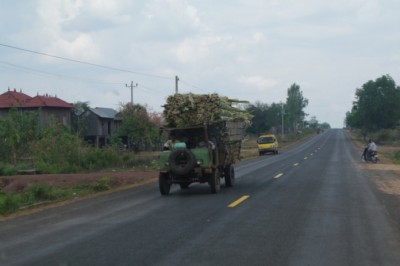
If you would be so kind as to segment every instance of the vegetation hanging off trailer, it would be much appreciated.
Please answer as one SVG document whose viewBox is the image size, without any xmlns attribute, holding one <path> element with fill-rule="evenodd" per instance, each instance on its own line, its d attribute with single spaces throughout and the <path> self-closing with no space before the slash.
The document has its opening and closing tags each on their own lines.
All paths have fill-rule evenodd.
<svg viewBox="0 0 400 266">
<path fill-rule="evenodd" d="M 177 94 L 169 96 L 165 105 L 163 114 L 167 127 L 173 127 L 171 128 L 182 127 L 198 126 L 206 124 L 211 124 L 222 121 L 236 121 L 238 120 L 243 121 L 249 125 L 252 117 L 253 116 L 246 111 L 233 106 L 234 104 L 247 103 L 246 101 L 235 100 L 220 96 L 217 94 L 207 94 L 201 95 L 189 93 L 187 94 Z"/>
</svg>

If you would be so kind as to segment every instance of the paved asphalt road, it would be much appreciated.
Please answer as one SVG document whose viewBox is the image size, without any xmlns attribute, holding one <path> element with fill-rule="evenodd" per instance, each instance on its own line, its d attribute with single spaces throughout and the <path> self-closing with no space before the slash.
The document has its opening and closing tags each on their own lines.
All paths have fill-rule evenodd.
<svg viewBox="0 0 400 266">
<path fill-rule="evenodd" d="M 277 155 L 268 155 L 240 163 L 235 166 L 237 181 L 233 188 L 223 188 L 219 194 L 210 194 L 208 185 L 193 185 L 185 191 L 173 186 L 171 196 L 161 196 L 156 183 L 71 204 L 0 223 L 0 265 L 341 265 L 400 265 L 400 245 L 398 232 L 381 203 L 366 173 L 358 167 L 360 154 L 343 130 L 329 130 Z"/>
</svg>

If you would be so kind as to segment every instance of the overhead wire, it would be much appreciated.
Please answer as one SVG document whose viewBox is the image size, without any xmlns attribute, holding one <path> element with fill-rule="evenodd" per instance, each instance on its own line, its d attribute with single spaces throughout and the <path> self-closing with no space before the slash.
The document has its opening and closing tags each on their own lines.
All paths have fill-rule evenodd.
<svg viewBox="0 0 400 266">
<path fill-rule="evenodd" d="M 146 76 L 156 78 L 162 79 L 166 79 L 170 80 L 172 78 L 153 74 L 135 71 L 119 68 L 108 66 L 92 63 L 68 58 L 49 54 L 35 51 L 10 45 L 0 43 L 0 46 L 31 53 L 40 55 L 59 59 L 77 63 L 93 66 L 106 69 L 123 72 L 129 73 Z"/>
<path fill-rule="evenodd" d="M 50 54 L 36 51 L 11 45 L 0 43 L 0 46 L 31 53 L 44 56 L 55 58 L 62 60 L 83 64 L 110 70 L 128 73 L 150 77 L 162 79 L 170 80 L 172 78 L 159 75 L 129 70 L 115 67 L 98 64 L 88 62 L 80 60 L 73 59 Z M 11 65 L 15 67 L 27 70 L 44 74 L 51 75 L 59 77 L 63 77 L 63 75 L 51 73 L 43 71 L 37 70 L 31 68 L 19 66 L 7 62 L 1 61 L 1 63 Z M 189 86 L 205 93 L 210 93 L 200 88 L 183 80 L 179 80 L 183 83 Z M 123 83 L 109 83 L 112 84 L 125 84 Z M 141 85 L 142 87 L 146 88 L 145 86 Z M 78 78 L 81 80 L 83 79 Z"/>
<path fill-rule="evenodd" d="M 120 85 L 125 83 L 121 82 L 116 82 L 102 81 L 98 81 L 89 79 L 85 79 L 78 77 L 74 77 L 66 75 L 58 74 L 40 70 L 19 65 L 3 61 L 0 60 L 0 64 L 1 64 L 14 68 L 18 70 L 22 70 L 28 72 L 33 72 L 46 75 L 46 76 L 50 76 L 63 79 L 79 80 L 85 82 L 97 83 L 104 84 L 118 84 Z"/>
<path fill-rule="evenodd" d="M 199 87 L 189 83 L 185 81 L 180 79 L 181 83 L 183 83 L 189 86 L 205 93 L 209 94 L 209 92 L 204 90 L 203 89 Z"/>
</svg>

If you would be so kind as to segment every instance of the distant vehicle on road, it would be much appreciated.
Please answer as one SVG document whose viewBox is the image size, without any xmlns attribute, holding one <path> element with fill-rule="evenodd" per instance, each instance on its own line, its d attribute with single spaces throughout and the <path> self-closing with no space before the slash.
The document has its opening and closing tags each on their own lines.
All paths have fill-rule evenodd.
<svg viewBox="0 0 400 266">
<path fill-rule="evenodd" d="M 274 154 L 278 154 L 279 144 L 277 139 L 275 135 L 273 134 L 264 134 L 266 135 L 261 135 L 257 140 L 259 154 L 260 156 L 268 152 L 272 152 Z"/>
</svg>

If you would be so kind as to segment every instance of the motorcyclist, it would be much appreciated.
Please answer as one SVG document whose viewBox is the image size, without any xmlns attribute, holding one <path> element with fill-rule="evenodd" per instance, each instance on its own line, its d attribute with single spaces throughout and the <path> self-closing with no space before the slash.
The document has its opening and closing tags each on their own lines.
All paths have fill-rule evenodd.
<svg viewBox="0 0 400 266">
<path fill-rule="evenodd" d="M 368 143 L 364 150 L 363 157 L 364 155 L 364 160 L 367 161 L 367 152 L 369 156 L 369 157 L 377 152 L 377 146 L 373 140 L 371 139 L 369 139 Z"/>
</svg>

